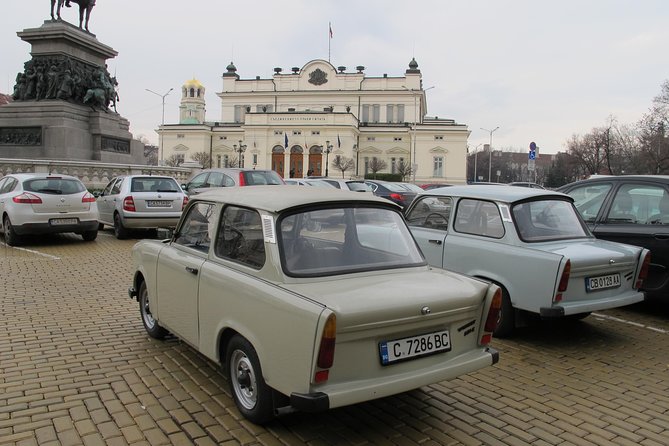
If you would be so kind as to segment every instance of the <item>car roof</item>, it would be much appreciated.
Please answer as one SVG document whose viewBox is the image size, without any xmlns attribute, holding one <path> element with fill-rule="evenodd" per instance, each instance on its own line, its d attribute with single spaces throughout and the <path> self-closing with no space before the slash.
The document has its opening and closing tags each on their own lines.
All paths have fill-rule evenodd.
<svg viewBox="0 0 669 446">
<path fill-rule="evenodd" d="M 9 174 L 6 176 L 11 176 L 21 181 L 28 179 L 37 178 L 49 178 L 49 177 L 53 178 L 57 177 L 58 178 L 79 180 L 79 178 L 69 175 L 62 174 L 56 173 L 15 173 L 13 174 Z"/>
<path fill-rule="evenodd" d="M 586 185 L 592 183 L 616 182 L 627 181 L 654 181 L 662 183 L 669 184 L 669 175 L 626 175 L 612 176 L 598 175 L 590 178 L 569 183 L 560 187 L 559 190 L 577 185 Z"/>
<path fill-rule="evenodd" d="M 510 203 L 539 197 L 558 198 L 572 201 L 571 197 L 562 193 L 543 189 L 531 188 L 508 186 L 504 185 L 500 186 L 494 185 L 464 185 L 460 186 L 456 185 L 447 187 L 427 190 L 421 193 L 420 196 L 431 195 L 438 195 L 464 197 L 470 198 L 483 199 L 506 202 Z"/>
<path fill-rule="evenodd" d="M 201 201 L 213 201 L 265 210 L 271 212 L 280 212 L 287 209 L 300 206 L 314 204 L 324 204 L 340 202 L 352 202 L 386 206 L 390 208 L 399 209 L 397 205 L 385 199 L 368 194 L 353 194 L 347 190 L 306 187 L 294 185 L 285 185 L 278 187 L 274 185 L 262 186 L 213 188 L 195 196 L 191 200 L 192 202 Z"/>
</svg>

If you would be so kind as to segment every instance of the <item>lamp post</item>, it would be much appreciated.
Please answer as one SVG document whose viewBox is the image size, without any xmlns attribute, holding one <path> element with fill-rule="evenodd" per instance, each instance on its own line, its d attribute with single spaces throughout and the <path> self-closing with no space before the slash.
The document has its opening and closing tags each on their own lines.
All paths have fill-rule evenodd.
<svg viewBox="0 0 669 446">
<path fill-rule="evenodd" d="M 238 163 L 238 167 L 241 168 L 242 166 L 242 154 L 245 150 L 247 146 L 243 144 L 242 140 L 238 140 L 239 144 L 233 144 L 233 149 L 234 147 L 235 152 L 239 153 Z"/>
<path fill-rule="evenodd" d="M 417 162 L 416 155 L 416 129 L 418 118 L 419 120 L 418 111 L 419 105 L 417 101 L 418 97 L 414 92 L 413 124 L 412 127 L 412 149 L 410 153 L 411 162 L 412 182 L 415 183 L 416 179 Z M 431 86 L 422 90 L 417 90 L 417 91 L 421 91 L 421 94 L 425 94 L 425 92 L 431 89 L 435 88 L 435 86 Z M 408 91 L 415 92 L 416 90 L 409 90 L 406 86 L 402 86 L 402 88 Z M 422 101 L 420 105 L 421 111 L 421 117 L 422 115 Z"/>
<path fill-rule="evenodd" d="M 489 132 L 490 137 L 489 150 L 489 171 L 488 182 L 492 181 L 491 180 L 491 176 L 492 156 L 492 136 L 495 131 L 499 129 L 499 126 L 491 130 L 489 130 L 484 128 L 480 128 L 483 130 Z"/>
<path fill-rule="evenodd" d="M 474 182 L 477 182 L 477 162 L 478 148 L 484 143 L 479 143 L 474 150 L 475 156 L 474 175 Z"/>
<path fill-rule="evenodd" d="M 329 153 L 331 153 L 333 146 L 331 145 L 329 139 L 326 143 L 325 154 L 326 152 L 326 160 L 325 177 L 329 177 Z"/>
<path fill-rule="evenodd" d="M 161 132 L 164 125 L 165 113 L 165 99 L 168 94 L 174 89 L 170 88 L 166 93 L 162 95 L 156 92 L 149 89 L 145 89 L 145 90 L 154 94 L 162 98 L 162 109 Z M 160 154 L 159 165 L 162 165 L 164 161 L 163 156 L 163 137 L 161 133 L 159 140 L 159 146 Z"/>
</svg>

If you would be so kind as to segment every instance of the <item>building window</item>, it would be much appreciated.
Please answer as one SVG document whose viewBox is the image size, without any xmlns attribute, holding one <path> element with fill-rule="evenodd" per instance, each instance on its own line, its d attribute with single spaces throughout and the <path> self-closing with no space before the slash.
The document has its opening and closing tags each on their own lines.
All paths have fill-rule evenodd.
<svg viewBox="0 0 669 446">
<path fill-rule="evenodd" d="M 362 106 L 362 117 L 361 122 L 365 123 L 369 122 L 369 105 L 366 104 Z"/>
<path fill-rule="evenodd" d="M 439 156 L 433 158 L 433 176 L 436 177 L 443 177 L 443 164 L 444 162 L 443 157 Z"/>
<path fill-rule="evenodd" d="M 312 131 L 311 134 L 314 135 L 320 135 L 320 131 Z"/>
<path fill-rule="evenodd" d="M 394 137 L 394 141 L 402 141 L 402 137 Z"/>
<path fill-rule="evenodd" d="M 386 121 L 389 123 L 393 123 L 394 121 L 394 105 L 392 104 L 387 104 L 386 117 Z"/>
<path fill-rule="evenodd" d="M 216 164 L 217 168 L 221 168 L 222 166 L 222 157 L 219 153 L 219 155 L 216 155 Z"/>
<path fill-rule="evenodd" d="M 443 140 L 443 135 L 435 135 L 435 140 Z"/>
<path fill-rule="evenodd" d="M 176 154 L 177 166 L 178 166 L 184 163 L 185 161 L 185 154 Z"/>
<path fill-rule="evenodd" d="M 369 172 L 369 166 L 370 162 L 369 157 L 365 157 L 364 160 L 364 173 L 366 176 Z"/>
<path fill-rule="evenodd" d="M 283 131 L 281 130 L 275 130 L 274 133 L 274 135 L 283 135 Z"/>
<path fill-rule="evenodd" d="M 185 138 L 185 134 L 177 134 L 176 137 L 177 135 L 177 139 L 181 139 Z"/>
<path fill-rule="evenodd" d="M 299 130 L 295 130 L 291 133 L 294 135 L 300 135 L 303 133 Z"/>
<path fill-rule="evenodd" d="M 397 173 L 397 161 L 395 157 L 392 157 L 391 160 L 391 173 L 393 174 Z"/>
<path fill-rule="evenodd" d="M 226 140 L 227 138 L 227 136 L 219 136 L 219 140 Z"/>
<path fill-rule="evenodd" d="M 404 104 L 398 104 L 397 107 L 397 122 L 404 122 Z"/>
<path fill-rule="evenodd" d="M 255 154 L 254 152 L 253 157 L 253 166 L 255 167 L 258 163 L 258 154 Z"/>
<path fill-rule="evenodd" d="M 368 136 L 367 139 L 367 141 L 375 141 L 375 137 L 373 136 Z"/>
<path fill-rule="evenodd" d="M 373 108 L 372 122 L 376 123 L 380 122 L 380 106 L 379 104 L 375 104 L 374 103 Z"/>
<path fill-rule="evenodd" d="M 230 167 L 229 162 L 229 155 L 223 155 L 223 167 L 227 168 Z"/>
</svg>

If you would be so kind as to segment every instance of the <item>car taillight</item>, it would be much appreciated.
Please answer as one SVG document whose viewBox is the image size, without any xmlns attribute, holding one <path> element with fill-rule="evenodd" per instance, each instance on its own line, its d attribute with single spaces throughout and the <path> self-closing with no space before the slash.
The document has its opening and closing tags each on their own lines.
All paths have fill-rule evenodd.
<svg viewBox="0 0 669 446">
<path fill-rule="evenodd" d="M 567 289 L 569 280 L 571 265 L 570 260 L 567 260 L 560 279 L 557 292 L 553 300 L 556 303 L 562 301 L 562 295 Z"/>
<path fill-rule="evenodd" d="M 321 383 L 327 381 L 329 374 L 329 368 L 333 366 L 336 336 L 336 318 L 334 314 L 331 314 L 328 318 L 325 324 L 322 335 L 316 364 L 318 368 L 326 370 L 317 370 L 314 377 L 314 381 L 317 383 Z"/>
<path fill-rule="evenodd" d="M 391 193 L 390 196 L 391 199 L 403 202 L 404 200 L 404 196 L 400 194 L 395 193 Z"/>
<path fill-rule="evenodd" d="M 12 198 L 12 201 L 16 203 L 23 204 L 41 204 L 42 202 L 41 198 L 35 195 L 26 192 L 26 193 L 21 194 Z"/>
<path fill-rule="evenodd" d="M 188 203 L 189 199 L 187 196 L 184 196 L 182 206 L 182 211 L 183 211 Z"/>
<path fill-rule="evenodd" d="M 123 210 L 128 211 L 132 211 L 132 212 L 136 211 L 134 201 L 132 196 L 127 196 L 123 201 Z"/>
<path fill-rule="evenodd" d="M 502 301 L 502 291 L 498 288 L 493 296 L 492 300 L 484 326 L 484 332 L 480 340 L 480 345 L 486 345 L 490 343 L 492 339 L 492 332 L 496 329 L 501 317 Z"/>
<path fill-rule="evenodd" d="M 245 186 L 246 184 L 245 177 L 243 172 L 240 172 L 239 175 L 239 186 Z"/>
<path fill-rule="evenodd" d="M 651 259 L 651 254 L 649 251 L 644 258 L 635 284 L 635 289 L 641 289 L 643 285 L 644 280 L 647 278 L 649 271 Z"/>
<path fill-rule="evenodd" d="M 82 197 L 82 203 L 91 203 L 96 201 L 96 200 L 95 196 L 94 196 L 88 192 Z"/>
</svg>

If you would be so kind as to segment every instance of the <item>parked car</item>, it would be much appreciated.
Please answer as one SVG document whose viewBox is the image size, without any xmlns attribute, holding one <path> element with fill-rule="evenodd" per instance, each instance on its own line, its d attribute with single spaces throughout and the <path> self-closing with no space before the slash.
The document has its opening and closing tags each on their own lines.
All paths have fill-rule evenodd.
<svg viewBox="0 0 669 446">
<path fill-rule="evenodd" d="M 402 183 L 377 180 L 365 180 L 365 183 L 370 186 L 374 195 L 384 198 L 393 202 L 404 208 L 408 206 L 413 200 L 418 193 L 405 187 Z"/>
<path fill-rule="evenodd" d="M 512 182 L 507 184 L 514 186 L 525 187 L 541 189 L 545 189 L 544 187 L 536 183 L 530 182 Z"/>
<path fill-rule="evenodd" d="M 289 195 L 284 188 L 262 187 L 217 189 L 194 196 L 190 201 L 171 240 L 142 240 L 131 250 L 135 271 L 129 295 L 139 301 L 140 316 L 149 335 L 158 339 L 171 332 L 220 365 L 228 376 L 231 393 L 241 414 L 256 424 L 267 422 L 282 408 L 315 412 L 391 395 L 468 373 L 497 362 L 499 354 L 489 346 L 498 315 L 501 292 L 495 284 L 429 266 L 413 240 L 398 206 L 369 194 L 354 194 L 339 190 L 293 187 Z"/>
<path fill-rule="evenodd" d="M 576 207 L 592 232 L 597 238 L 637 245 L 652 250 L 652 260 L 648 276 L 644 283 L 644 290 L 648 299 L 669 298 L 669 176 L 651 175 L 630 176 L 597 176 L 591 179 L 571 183 L 558 189 L 574 198 Z"/>
<path fill-rule="evenodd" d="M 335 187 L 331 185 L 331 184 L 317 180 L 309 179 L 300 179 L 293 178 L 284 180 L 287 185 L 296 185 L 307 186 L 327 188 L 329 189 Z"/>
<path fill-rule="evenodd" d="M 452 185 L 451 184 L 443 183 L 428 183 L 424 184 L 419 185 L 423 190 L 427 190 L 444 187 L 448 187 Z"/>
<path fill-rule="evenodd" d="M 272 170 L 260 170 L 244 168 L 214 168 L 210 169 L 206 169 L 196 175 L 187 183 L 181 186 L 189 195 L 195 195 L 209 188 L 216 187 L 245 186 L 268 185 L 281 185 L 285 184 L 283 178 L 276 172 Z"/>
<path fill-rule="evenodd" d="M 320 177 L 318 178 L 313 178 L 316 180 L 325 182 L 330 184 L 338 189 L 347 190 L 358 192 L 372 192 L 372 188 L 363 181 L 365 180 L 350 180 L 340 179 L 325 177 Z"/>
<path fill-rule="evenodd" d="M 0 227 L 6 244 L 10 246 L 19 246 L 24 240 L 24 235 L 73 232 L 79 234 L 86 241 L 96 240 L 98 229 L 98 210 L 94 196 L 88 192 L 84 184 L 76 177 L 57 174 L 19 173 L 6 175 L 0 179 Z"/>
<path fill-rule="evenodd" d="M 592 235 L 574 207 L 572 198 L 562 193 L 532 188 L 477 185 L 473 186 L 456 186 L 428 191 L 418 197 L 405 212 L 409 227 L 430 264 L 491 281 L 502 287 L 503 299 L 501 318 L 495 336 L 508 336 L 528 313 L 547 318 L 582 318 L 594 311 L 622 306 L 642 301 L 645 295 L 639 290 L 647 275 L 650 262 L 649 251 L 639 247 L 597 239 Z"/>
<path fill-rule="evenodd" d="M 120 239 L 128 238 L 131 230 L 140 229 L 174 228 L 179 220 L 183 209 L 189 199 L 174 178 L 168 176 L 124 175 L 111 179 L 97 199 L 100 216 L 99 230 L 103 229 L 105 225 L 112 226 L 116 237 Z"/>
</svg>

